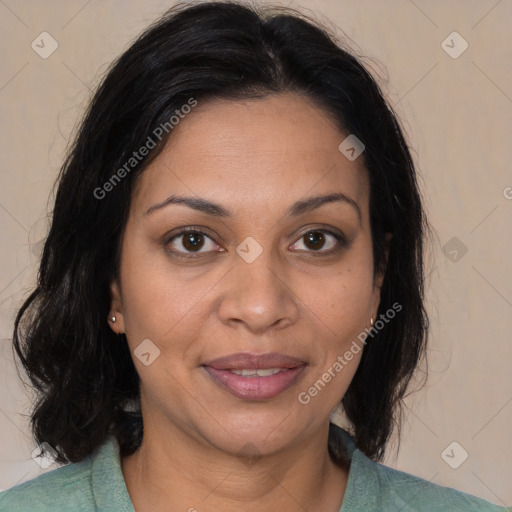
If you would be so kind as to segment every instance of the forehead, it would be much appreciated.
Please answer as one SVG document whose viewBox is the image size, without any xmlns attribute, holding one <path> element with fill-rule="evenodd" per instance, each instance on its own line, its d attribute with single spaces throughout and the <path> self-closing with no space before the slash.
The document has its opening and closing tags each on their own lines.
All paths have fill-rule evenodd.
<svg viewBox="0 0 512 512">
<path fill-rule="evenodd" d="M 363 206 L 368 194 L 367 174 L 361 157 L 351 162 L 337 149 L 348 134 L 341 131 L 327 114 L 310 100 L 298 94 L 287 93 L 243 101 L 216 100 L 200 103 L 174 127 L 164 149 L 143 173 L 134 190 L 133 207 L 140 210 L 176 192 L 212 198 L 233 210 L 259 207 L 278 202 L 283 206 L 304 196 L 336 191 L 346 193 Z"/>
</svg>

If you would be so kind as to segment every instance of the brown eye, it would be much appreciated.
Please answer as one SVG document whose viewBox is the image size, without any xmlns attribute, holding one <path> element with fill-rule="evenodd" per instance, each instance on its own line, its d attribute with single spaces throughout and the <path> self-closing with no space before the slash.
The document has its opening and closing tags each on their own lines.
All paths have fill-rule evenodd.
<svg viewBox="0 0 512 512">
<path fill-rule="evenodd" d="M 307 233 L 304 237 L 305 245 L 309 248 L 315 250 L 321 249 L 325 243 L 325 238 L 324 234 L 320 231 L 315 231 Z"/>
<path fill-rule="evenodd" d="M 291 247 L 294 249 L 309 252 L 318 252 L 322 254 L 326 253 L 327 254 L 335 252 L 347 246 L 344 236 L 329 230 L 321 229 L 314 230 L 311 230 L 301 236 L 301 238 Z M 304 247 L 300 247 L 301 243 L 302 243 Z"/>
<path fill-rule="evenodd" d="M 200 230 L 196 229 L 186 228 L 170 238 L 165 245 L 170 247 L 171 252 L 184 256 L 195 253 L 201 254 L 214 251 L 218 245 L 207 234 Z M 206 251 L 201 249 L 206 248 Z"/>
<path fill-rule="evenodd" d="M 199 233 L 194 232 L 192 233 L 186 233 L 183 237 L 182 245 L 186 250 L 193 251 L 201 249 L 204 244 L 204 240 L 203 235 Z"/>
</svg>

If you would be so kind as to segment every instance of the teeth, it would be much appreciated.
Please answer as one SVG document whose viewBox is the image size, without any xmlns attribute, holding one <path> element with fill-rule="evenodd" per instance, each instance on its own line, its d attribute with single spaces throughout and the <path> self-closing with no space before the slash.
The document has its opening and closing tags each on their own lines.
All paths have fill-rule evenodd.
<svg viewBox="0 0 512 512">
<path fill-rule="evenodd" d="M 265 377 L 273 375 L 283 371 L 287 371 L 289 369 L 279 368 L 271 368 L 267 369 L 254 369 L 230 370 L 231 372 L 241 376 L 256 376 Z"/>
</svg>

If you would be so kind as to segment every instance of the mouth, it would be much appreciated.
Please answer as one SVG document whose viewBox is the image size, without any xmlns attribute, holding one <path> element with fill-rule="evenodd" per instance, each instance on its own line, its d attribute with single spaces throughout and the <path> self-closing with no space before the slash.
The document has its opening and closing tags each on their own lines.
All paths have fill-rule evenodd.
<svg viewBox="0 0 512 512">
<path fill-rule="evenodd" d="M 270 399 L 282 393 L 294 385 L 307 366 L 306 362 L 298 358 L 276 353 L 261 354 L 239 353 L 216 359 L 201 365 L 214 383 L 231 394 L 241 399 L 258 401 Z"/>
</svg>

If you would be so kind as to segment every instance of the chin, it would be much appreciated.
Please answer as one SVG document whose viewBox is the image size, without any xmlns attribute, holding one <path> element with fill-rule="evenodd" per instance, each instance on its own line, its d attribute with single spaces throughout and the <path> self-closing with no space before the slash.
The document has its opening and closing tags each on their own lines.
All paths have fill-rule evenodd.
<svg viewBox="0 0 512 512">
<path fill-rule="evenodd" d="M 201 426 L 208 425 L 208 430 L 200 429 L 204 438 L 212 445 L 224 452 L 247 457 L 257 457 L 274 453 L 284 448 L 288 445 L 295 445 L 302 432 L 301 425 L 291 416 L 271 414 L 250 414 L 236 415 L 232 414 L 227 417 L 222 417 L 223 421 L 215 421 L 201 422 Z"/>
</svg>

